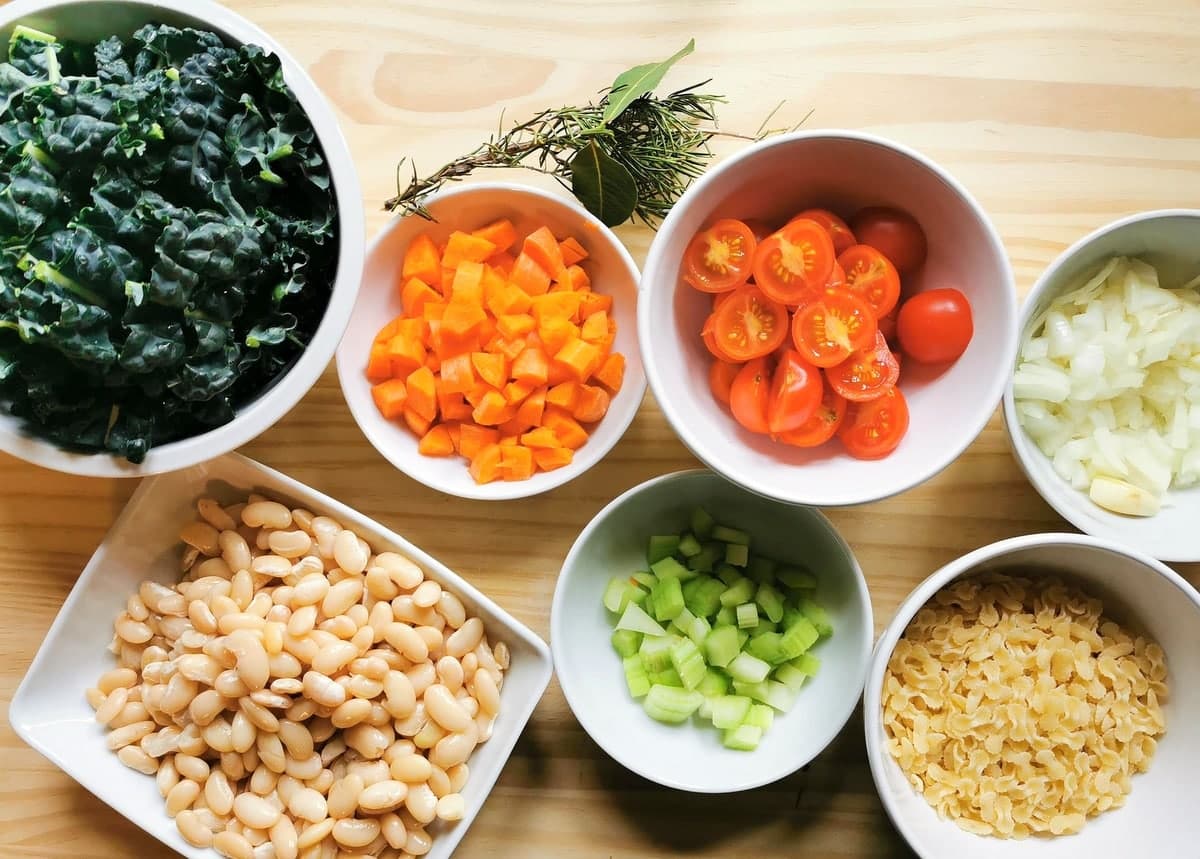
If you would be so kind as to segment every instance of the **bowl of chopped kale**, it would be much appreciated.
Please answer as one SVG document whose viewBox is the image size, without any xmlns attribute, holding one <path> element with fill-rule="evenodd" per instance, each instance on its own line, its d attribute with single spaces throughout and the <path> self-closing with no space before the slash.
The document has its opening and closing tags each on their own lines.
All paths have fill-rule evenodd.
<svg viewBox="0 0 1200 859">
<path fill-rule="evenodd" d="M 331 108 L 297 62 L 255 25 L 210 0 L 17 0 L 0 8 L 0 450 L 46 467 L 90 476 L 139 476 L 190 466 L 230 451 L 264 431 L 298 402 L 326 368 L 346 325 L 362 275 L 364 232 L 361 193 L 352 160 Z"/>
</svg>

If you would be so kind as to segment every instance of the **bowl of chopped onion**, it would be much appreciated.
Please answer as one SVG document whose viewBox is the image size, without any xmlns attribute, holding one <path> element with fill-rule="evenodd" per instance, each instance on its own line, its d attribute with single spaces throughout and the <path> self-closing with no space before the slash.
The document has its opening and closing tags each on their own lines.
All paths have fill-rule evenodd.
<svg viewBox="0 0 1200 859">
<path fill-rule="evenodd" d="M 1041 276 L 1029 294 L 1022 311 L 1020 351 L 1004 400 L 1005 419 L 1015 456 L 1035 488 L 1060 515 L 1088 534 L 1117 539 L 1163 561 L 1200 561 L 1200 541 L 1192 530 L 1200 510 L 1200 305 L 1200 210 L 1161 210 L 1129 216 L 1097 230 L 1069 247 Z"/>
</svg>

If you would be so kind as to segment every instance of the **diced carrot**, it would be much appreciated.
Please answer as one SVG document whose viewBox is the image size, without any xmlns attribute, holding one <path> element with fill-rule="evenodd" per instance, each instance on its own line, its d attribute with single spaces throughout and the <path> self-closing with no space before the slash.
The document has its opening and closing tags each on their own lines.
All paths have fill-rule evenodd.
<svg viewBox="0 0 1200 859">
<path fill-rule="evenodd" d="M 547 406 L 543 419 L 543 425 L 553 430 L 562 445 L 572 449 L 577 449 L 585 444 L 588 439 L 588 434 L 572 415 L 560 408 Z"/>
<path fill-rule="evenodd" d="M 580 316 L 585 319 L 594 314 L 601 311 L 610 311 L 613 303 L 611 295 L 605 295 L 589 291 L 581 293 Z"/>
<path fill-rule="evenodd" d="M 505 433 L 504 428 L 507 424 L 497 428 L 501 434 L 499 445 L 503 448 L 519 445 L 520 432 L 515 432 Z"/>
<path fill-rule="evenodd" d="M 402 336 L 410 338 L 419 342 L 423 341 L 428 331 L 427 322 L 421 318 L 405 318 L 397 320 L 396 331 L 396 336 Z"/>
<path fill-rule="evenodd" d="M 558 407 L 573 413 L 579 400 L 580 387 L 579 383 L 572 380 L 560 383 L 549 388 L 546 397 L 546 405 Z"/>
<path fill-rule="evenodd" d="M 473 231 L 471 235 L 490 241 L 495 249 L 494 253 L 505 252 L 515 244 L 518 238 L 517 230 L 509 219 L 499 219 L 487 225 Z"/>
<path fill-rule="evenodd" d="M 374 343 L 371 347 L 366 372 L 367 380 L 373 384 L 380 383 L 392 378 L 392 367 L 386 343 Z"/>
<path fill-rule="evenodd" d="M 534 329 L 535 321 L 531 314 L 508 314 L 499 316 L 497 320 L 497 331 L 506 338 L 515 338 L 529 333 Z"/>
<path fill-rule="evenodd" d="M 517 258 L 509 275 L 509 281 L 531 296 L 542 295 L 548 291 L 551 279 L 550 274 L 528 255 L 522 252 Z"/>
<path fill-rule="evenodd" d="M 485 484 L 500 478 L 501 448 L 497 442 L 482 449 L 470 460 L 469 472 L 477 484 Z"/>
<path fill-rule="evenodd" d="M 516 419 L 532 426 L 537 426 L 541 424 L 543 414 L 546 401 L 547 389 L 543 387 L 537 389 L 524 398 L 518 407 Z M 511 383 L 515 385 L 524 383 Z"/>
<path fill-rule="evenodd" d="M 460 452 L 461 430 L 461 425 L 456 421 L 449 421 L 440 425 L 445 427 L 453 445 L 454 452 Z"/>
<path fill-rule="evenodd" d="M 573 290 L 582 292 L 590 290 L 590 278 L 585 269 L 578 265 L 573 265 L 568 267 L 567 272 L 567 278 Z"/>
<path fill-rule="evenodd" d="M 423 365 L 436 374 L 440 373 L 441 367 L 441 358 L 434 352 L 428 352 Z"/>
<path fill-rule="evenodd" d="M 373 400 L 382 416 L 389 420 L 397 418 L 403 413 L 408 396 L 405 381 L 398 379 L 389 379 L 371 387 L 371 391 Z"/>
<path fill-rule="evenodd" d="M 464 262 L 482 263 L 496 251 L 496 246 L 486 239 L 460 231 L 454 231 L 449 237 L 440 261 L 443 268 L 456 269 Z"/>
<path fill-rule="evenodd" d="M 623 383 L 626 362 L 624 356 L 619 353 L 612 353 L 605 360 L 601 366 L 593 375 L 593 379 L 608 388 L 613 395 L 619 391 Z"/>
<path fill-rule="evenodd" d="M 444 316 L 447 305 L 444 301 L 426 301 L 422 307 L 422 318 L 427 321 L 440 321 Z"/>
<path fill-rule="evenodd" d="M 408 399 L 406 408 L 413 411 L 431 423 L 437 416 L 436 381 L 432 372 L 427 367 L 422 367 L 409 374 L 406 381 Z"/>
<path fill-rule="evenodd" d="M 518 417 L 514 416 L 513 418 L 497 426 L 502 439 L 509 439 L 513 443 L 519 441 L 520 436 L 530 429 L 533 425 L 529 424 Z"/>
<path fill-rule="evenodd" d="M 406 281 L 401 291 L 401 301 L 405 314 L 410 317 L 419 317 L 423 315 L 423 307 L 429 301 L 438 302 L 442 300 L 440 294 L 434 290 L 424 281 L 414 276 Z"/>
<path fill-rule="evenodd" d="M 470 360 L 480 378 L 496 389 L 503 388 L 508 379 L 508 362 L 504 355 L 478 351 L 471 353 Z"/>
<path fill-rule="evenodd" d="M 464 393 L 472 389 L 476 382 L 473 367 L 472 353 L 465 353 L 443 359 L 440 363 L 440 381 L 438 387 L 448 393 Z"/>
<path fill-rule="evenodd" d="M 443 424 L 432 427 L 420 440 L 418 444 L 418 451 L 425 456 L 438 457 L 448 456 L 454 454 L 454 445 L 447 429 Z"/>
<path fill-rule="evenodd" d="M 474 332 L 464 335 L 459 335 L 445 329 L 443 322 L 430 322 L 431 334 L 430 338 L 435 352 L 440 360 L 462 354 L 477 351 L 479 347 L 479 336 Z"/>
<path fill-rule="evenodd" d="M 611 350 L 616 338 L 617 332 L 617 324 L 610 316 L 607 322 L 607 331 L 605 335 L 594 343 L 600 350 L 602 354 L 602 358 L 606 358 L 608 354 Z"/>
<path fill-rule="evenodd" d="M 577 337 L 572 337 L 554 356 L 555 360 L 564 364 L 571 370 L 578 381 L 583 381 L 587 380 L 603 359 L 600 349 L 593 345 Z"/>
<path fill-rule="evenodd" d="M 441 284 L 441 255 L 429 234 L 421 233 L 409 245 L 404 256 L 402 266 L 402 279 L 406 282 L 412 278 L 419 278 L 431 287 L 438 288 Z"/>
<path fill-rule="evenodd" d="M 485 313 L 485 317 L 477 329 L 477 333 L 480 343 L 487 343 L 496 335 L 497 329 L 497 325 L 493 317 Z"/>
<path fill-rule="evenodd" d="M 539 427 L 526 433 L 521 436 L 521 443 L 530 448 L 562 447 L 557 436 L 552 429 L 545 427 Z"/>
<path fill-rule="evenodd" d="M 375 336 L 374 342 L 379 343 L 385 343 L 393 337 L 397 332 L 399 322 L 405 318 L 403 314 L 393 319 L 384 325 Z"/>
<path fill-rule="evenodd" d="M 558 281 L 565 280 L 567 276 L 562 250 L 557 240 L 548 227 L 543 226 L 526 237 L 522 247 L 522 254 L 528 256 L 550 275 L 551 279 Z"/>
<path fill-rule="evenodd" d="M 560 250 L 563 258 L 564 265 L 569 267 L 580 262 L 588 257 L 588 252 L 574 237 L 569 236 L 559 243 Z"/>
<path fill-rule="evenodd" d="M 562 318 L 573 322 L 578 321 L 582 295 L 571 292 L 558 292 L 535 297 L 533 301 L 533 315 L 539 324 L 551 318 Z"/>
<path fill-rule="evenodd" d="M 532 476 L 535 468 L 532 452 L 529 448 L 518 444 L 513 445 L 502 448 L 500 470 L 502 479 L 509 481 L 525 480 Z"/>
<path fill-rule="evenodd" d="M 452 300 L 448 306 L 442 320 L 442 329 L 444 333 L 457 337 L 466 337 L 477 332 L 480 325 L 486 317 L 486 313 L 478 303 L 456 301 Z"/>
<path fill-rule="evenodd" d="M 472 408 L 466 401 L 462 393 L 447 391 L 440 384 L 437 389 L 437 401 L 439 414 L 443 420 L 454 421 L 471 419 Z"/>
<path fill-rule="evenodd" d="M 497 352 L 501 353 L 510 361 L 514 361 L 527 346 L 527 339 L 523 337 L 511 338 L 507 338 L 498 333 L 487 345 L 488 351 Z"/>
<path fill-rule="evenodd" d="M 585 320 L 581 328 L 580 338 L 593 344 L 602 342 L 607 338 L 609 317 L 606 311 L 601 310 L 589 315 Z"/>
<path fill-rule="evenodd" d="M 505 386 L 504 391 L 505 398 L 508 403 L 513 405 L 517 405 L 521 403 L 539 387 L 532 382 L 527 380 L 516 381 L 510 382 Z"/>
<path fill-rule="evenodd" d="M 512 378 L 518 381 L 527 381 L 536 385 L 546 384 L 548 371 L 548 359 L 546 353 L 539 347 L 527 347 L 513 362 L 511 372 Z"/>
<path fill-rule="evenodd" d="M 580 330 L 573 322 L 563 318 L 553 317 L 545 320 L 539 325 L 538 335 L 546 351 L 550 354 L 556 354 L 571 338 L 579 336 Z"/>
<path fill-rule="evenodd" d="M 543 471 L 551 471 L 569 465 L 573 459 L 573 450 L 563 447 L 537 449 L 533 451 L 534 460 L 538 468 Z"/>
<path fill-rule="evenodd" d="M 507 401 L 502 393 L 493 389 L 487 392 L 475 406 L 472 416 L 476 423 L 487 426 L 494 426 L 503 422 L 509 418 Z"/>
<path fill-rule="evenodd" d="M 495 390 L 491 386 L 484 382 L 478 381 L 475 386 L 464 394 L 465 400 L 469 403 L 472 408 L 478 406 L 486 394 Z"/>
<path fill-rule="evenodd" d="M 432 425 L 432 421 L 427 419 L 411 408 L 405 408 L 403 412 L 403 419 L 413 433 L 419 438 L 424 436 L 429 430 Z"/>
<path fill-rule="evenodd" d="M 529 295 L 512 283 L 505 283 L 502 288 L 495 288 L 486 296 L 487 308 L 496 316 L 525 313 L 531 309 L 532 303 Z"/>
<path fill-rule="evenodd" d="M 473 460 L 482 450 L 499 442 L 499 432 L 493 427 L 483 427 L 467 421 L 460 424 L 459 435 L 459 453 L 469 460 Z"/>
<path fill-rule="evenodd" d="M 582 423 L 594 423 L 602 419 L 607 412 L 610 402 L 610 395 L 602 387 L 590 385 L 581 385 L 578 400 L 573 412 L 573 417 Z"/>
<path fill-rule="evenodd" d="M 451 284 L 449 296 L 452 303 L 467 303 L 477 305 L 483 305 L 483 282 L 484 264 L 468 261 L 461 264 L 456 270 Z"/>
<path fill-rule="evenodd" d="M 392 377 L 405 379 L 411 372 L 424 365 L 426 352 L 424 347 L 420 340 L 401 333 L 391 338 L 388 342 L 386 348 L 386 353 L 390 363 Z"/>
<path fill-rule="evenodd" d="M 504 252 L 497 252 L 484 261 L 506 277 L 512 270 L 515 264 L 515 259 L 510 253 Z"/>
<path fill-rule="evenodd" d="M 575 378 L 574 370 L 558 360 L 551 360 L 547 380 L 548 384 L 552 386 L 568 381 L 573 381 Z"/>
</svg>

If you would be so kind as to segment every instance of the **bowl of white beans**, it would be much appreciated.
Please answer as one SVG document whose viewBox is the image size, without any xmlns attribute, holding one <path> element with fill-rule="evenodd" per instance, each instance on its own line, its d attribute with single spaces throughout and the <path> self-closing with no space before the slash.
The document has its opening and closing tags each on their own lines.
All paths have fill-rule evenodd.
<svg viewBox="0 0 1200 859">
<path fill-rule="evenodd" d="M 10 720 L 18 735 L 104 801 L 173 849 L 189 857 L 334 857 L 338 855 L 449 857 L 478 812 L 552 675 L 546 643 L 447 568 L 384 527 L 285 476 L 234 454 L 201 466 L 146 480 L 135 493 L 74 587 L 11 703 Z"/>
</svg>

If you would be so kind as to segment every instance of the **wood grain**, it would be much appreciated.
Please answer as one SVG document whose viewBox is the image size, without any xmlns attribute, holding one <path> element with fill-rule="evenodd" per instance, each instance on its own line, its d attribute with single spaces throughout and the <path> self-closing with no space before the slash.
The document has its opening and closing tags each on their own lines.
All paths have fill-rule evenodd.
<svg viewBox="0 0 1200 859">
<path fill-rule="evenodd" d="M 694 35 L 697 53 L 671 72 L 668 85 L 708 78 L 730 100 L 720 113 L 726 129 L 751 133 L 782 98 L 776 124 L 792 125 L 813 109 L 808 125 L 867 129 L 909 143 L 943 163 L 977 195 L 1003 233 L 1022 291 L 1067 243 L 1119 215 L 1150 208 L 1198 205 L 1200 177 L 1200 7 L 1188 0 L 1070 0 L 963 4 L 949 0 L 818 3 L 811 0 L 562 0 L 558 2 L 471 0 L 241 0 L 231 5 L 271 32 L 306 66 L 335 105 L 361 174 L 370 231 L 386 222 L 379 204 L 393 192 L 397 158 L 406 155 L 427 171 L 481 140 L 503 110 L 511 117 L 588 98 L 626 66 L 669 54 Z M 910 855 L 886 819 L 871 783 L 857 719 L 810 768 L 767 788 L 728 798 L 696 797 L 659 789 L 615 765 L 582 732 L 553 683 L 485 808 L 456 854 L 464 859 L 653 859 L 671 856 L 803 855 L 848 859 Z M 491 504 L 444 498 L 397 473 L 365 441 L 348 414 L 332 370 L 291 414 L 244 451 L 383 521 L 460 571 L 544 636 L 556 571 L 578 531 L 610 498 L 647 477 L 694 465 L 649 396 L 625 438 L 601 465 L 568 486 L 531 501 Z M 7 721 L 8 702 L 73 581 L 133 488 L 133 483 L 67 477 L 0 456 L 0 653 L 0 857 L 156 857 L 170 854 L 15 739 Z M 969 549 L 1012 535 L 1066 528 L 1020 476 L 997 418 L 961 459 L 931 482 L 896 499 L 830 514 L 867 570 L 878 626 L 926 574 Z M 647 228 L 619 230 L 640 261 L 653 235 Z M 1200 566 L 1180 568 L 1193 583 L 1200 582 Z"/>
</svg>

